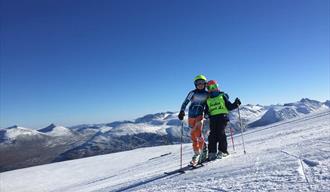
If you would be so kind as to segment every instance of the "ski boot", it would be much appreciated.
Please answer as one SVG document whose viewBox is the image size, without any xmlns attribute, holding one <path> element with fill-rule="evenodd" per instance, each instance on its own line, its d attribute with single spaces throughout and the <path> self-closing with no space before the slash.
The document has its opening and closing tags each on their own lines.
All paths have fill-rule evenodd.
<svg viewBox="0 0 330 192">
<path fill-rule="evenodd" d="M 189 166 L 194 167 L 195 167 L 199 164 L 200 156 L 202 156 L 198 153 L 194 153 L 196 154 L 193 156 L 191 161 L 190 162 Z"/>
<path fill-rule="evenodd" d="M 223 155 L 224 154 L 220 151 L 219 151 L 216 156 L 216 159 L 222 159 Z"/>
<path fill-rule="evenodd" d="M 230 155 L 229 154 L 227 150 L 226 152 L 222 152 L 222 157 L 226 157 Z"/>
<path fill-rule="evenodd" d="M 206 161 L 207 161 L 208 157 L 208 151 L 206 145 L 204 145 L 203 150 L 200 156 L 199 161 L 198 163 L 201 164 Z"/>
<path fill-rule="evenodd" d="M 213 161 L 217 159 L 217 157 L 216 153 L 209 153 L 208 156 L 208 161 Z"/>
</svg>

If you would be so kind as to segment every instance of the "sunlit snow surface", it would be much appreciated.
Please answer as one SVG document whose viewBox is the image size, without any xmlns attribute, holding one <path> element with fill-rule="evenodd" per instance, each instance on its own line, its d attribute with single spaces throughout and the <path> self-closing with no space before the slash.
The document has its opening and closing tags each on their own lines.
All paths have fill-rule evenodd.
<svg viewBox="0 0 330 192">
<path fill-rule="evenodd" d="M 241 134 L 234 137 L 236 152 L 232 147 L 231 142 L 228 138 L 230 156 L 220 160 L 210 163 L 199 169 L 188 171 L 184 174 L 177 174 L 168 176 L 162 173 L 178 168 L 180 164 L 180 145 L 176 145 L 144 148 L 123 152 L 51 164 L 6 172 L 0 173 L 0 192 L 19 192 L 23 191 L 34 192 L 44 191 L 51 192 L 61 192 L 66 191 L 81 192 L 136 191 L 329 191 L 330 187 L 330 112 L 327 111 L 293 119 L 254 129 L 244 133 L 246 156 L 243 151 Z M 192 146 L 186 143 L 183 147 L 183 161 L 186 166 L 192 155 Z"/>
</svg>

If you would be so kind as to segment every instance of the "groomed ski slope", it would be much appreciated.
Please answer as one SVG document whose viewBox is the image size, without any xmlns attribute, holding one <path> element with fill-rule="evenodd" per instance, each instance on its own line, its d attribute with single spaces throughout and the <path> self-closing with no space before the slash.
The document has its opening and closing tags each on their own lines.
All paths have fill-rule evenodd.
<svg viewBox="0 0 330 192">
<path fill-rule="evenodd" d="M 244 155 L 241 143 L 241 134 L 235 137 L 236 152 L 234 151 L 228 138 L 230 157 L 209 163 L 203 167 L 192 171 L 188 171 L 184 174 L 167 175 L 163 172 L 177 169 L 179 165 L 180 145 L 176 145 L 144 148 L 123 152 L 51 164 L 6 172 L 0 174 L 0 192 L 38 192 L 42 191 L 53 192 L 85 192 L 132 191 L 325 191 L 330 191 L 330 110 L 294 119 L 264 127 L 260 127 L 244 133 L 245 144 L 247 153 Z M 183 149 L 183 164 L 188 164 L 192 155 L 192 149 L 191 144 L 184 144 Z"/>
</svg>

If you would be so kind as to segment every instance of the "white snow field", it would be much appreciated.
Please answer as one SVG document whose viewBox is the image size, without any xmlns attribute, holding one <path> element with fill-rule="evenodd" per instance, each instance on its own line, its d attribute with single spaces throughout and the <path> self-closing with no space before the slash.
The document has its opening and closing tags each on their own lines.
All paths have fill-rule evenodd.
<svg viewBox="0 0 330 192">
<path fill-rule="evenodd" d="M 203 167 L 188 171 L 184 174 L 165 175 L 164 172 L 177 169 L 180 165 L 180 145 L 175 145 L 145 148 L 75 160 L 56 163 L 0 173 L 0 192 L 98 192 L 121 191 L 236 191 L 330 191 L 330 111 L 328 111 L 304 116 L 251 130 L 244 133 L 246 154 L 243 153 L 242 140 L 240 133 L 234 137 L 236 150 L 234 152 L 229 137 L 228 140 L 230 156 L 207 164 Z M 191 144 L 183 144 L 183 161 L 184 165 L 188 164 L 192 155 L 192 149 Z"/>
</svg>

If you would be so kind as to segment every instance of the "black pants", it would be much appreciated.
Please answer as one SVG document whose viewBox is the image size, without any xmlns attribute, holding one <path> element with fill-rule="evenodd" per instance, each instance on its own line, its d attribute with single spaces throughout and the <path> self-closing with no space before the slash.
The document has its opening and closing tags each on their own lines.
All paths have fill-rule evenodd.
<svg viewBox="0 0 330 192">
<path fill-rule="evenodd" d="M 208 147 L 209 153 L 217 153 L 217 145 L 219 142 L 218 149 L 218 150 L 224 153 L 228 153 L 227 148 L 227 140 L 225 132 L 225 128 L 227 124 L 228 120 L 224 119 L 220 117 L 212 117 L 214 118 L 210 118 L 210 133 L 208 137 Z"/>
</svg>

